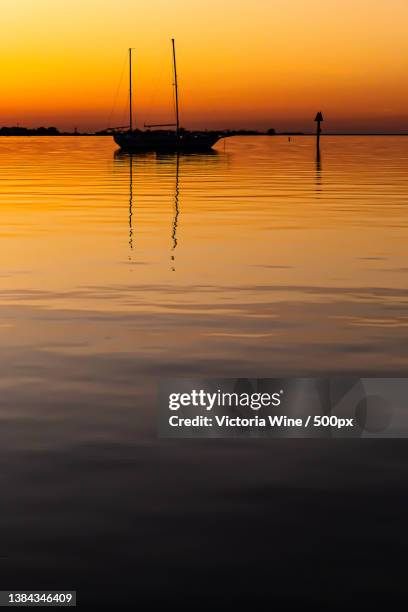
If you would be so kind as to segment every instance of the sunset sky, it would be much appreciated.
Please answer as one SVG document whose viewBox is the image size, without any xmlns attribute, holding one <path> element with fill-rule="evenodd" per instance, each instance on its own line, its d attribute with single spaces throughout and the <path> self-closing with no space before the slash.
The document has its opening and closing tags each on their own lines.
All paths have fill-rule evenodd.
<svg viewBox="0 0 408 612">
<path fill-rule="evenodd" d="M 2 32 L 0 47 L 1 92 L 0 99 L 0 125 L 55 125 L 62 129 L 94 129 L 126 124 L 127 80 L 127 47 L 134 47 L 134 106 L 136 124 L 140 127 L 146 122 L 167 122 L 172 120 L 171 36 L 176 38 L 181 107 L 181 122 L 184 127 L 240 128 L 312 129 L 315 112 L 321 109 L 326 117 L 325 129 L 344 131 L 408 131 L 408 35 L 408 0 L 48 0 L 1 0 Z"/>
</svg>

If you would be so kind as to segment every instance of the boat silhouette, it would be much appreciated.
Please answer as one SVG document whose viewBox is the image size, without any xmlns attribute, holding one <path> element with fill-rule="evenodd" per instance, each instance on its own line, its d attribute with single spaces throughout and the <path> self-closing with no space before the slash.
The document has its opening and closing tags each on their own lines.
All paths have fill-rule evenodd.
<svg viewBox="0 0 408 612">
<path fill-rule="evenodd" d="M 172 48 L 174 81 L 175 105 L 175 115 L 176 122 L 173 124 L 167 124 L 145 125 L 146 130 L 133 129 L 132 94 L 132 49 L 129 49 L 129 129 L 126 131 L 118 131 L 113 133 L 113 137 L 116 143 L 124 150 L 136 152 L 141 151 L 191 152 L 209 151 L 219 139 L 225 135 L 215 131 L 191 131 L 180 128 L 179 119 L 178 85 L 176 63 L 175 42 L 172 38 Z M 175 126 L 175 130 L 165 129 L 150 129 L 153 128 L 167 128 Z"/>
</svg>

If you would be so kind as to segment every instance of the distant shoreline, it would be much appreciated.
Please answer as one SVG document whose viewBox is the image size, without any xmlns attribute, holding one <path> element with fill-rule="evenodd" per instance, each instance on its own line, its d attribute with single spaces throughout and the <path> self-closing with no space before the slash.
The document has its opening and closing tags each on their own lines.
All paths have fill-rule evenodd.
<svg viewBox="0 0 408 612">
<path fill-rule="evenodd" d="M 326 132 L 322 131 L 322 137 L 327 136 L 408 136 L 408 132 L 404 133 L 378 133 L 372 132 L 373 133 L 350 132 L 346 133 L 338 132 Z M 316 136 L 316 134 L 312 132 L 311 132 L 301 134 L 307 136 Z M 278 133 L 275 135 L 289 135 L 284 133 Z"/>
<path fill-rule="evenodd" d="M 114 134 L 105 131 L 93 132 L 61 132 L 56 128 L 31 128 L 9 127 L 2 127 L 0 130 L 0 137 L 13 137 L 17 136 L 28 137 L 50 137 L 89 137 L 110 137 Z M 224 136 L 228 137 L 235 136 L 265 136 L 269 137 L 278 136 L 284 136 L 291 137 L 300 136 L 315 137 L 316 133 L 312 131 L 310 132 L 279 132 L 272 129 L 267 131 L 247 130 L 220 130 L 220 139 Z M 391 136 L 397 137 L 404 136 L 408 136 L 408 132 L 403 133 L 393 132 L 328 132 L 322 131 L 322 137 L 335 136 L 373 136 L 377 137 L 382 136 L 386 137 Z"/>
<path fill-rule="evenodd" d="M 94 137 L 103 138 L 112 137 L 112 135 L 88 133 L 75 134 L 71 133 L 65 133 L 49 135 L 29 134 L 0 134 L 0 138 L 21 137 L 36 137 L 40 138 L 47 137 Z M 326 133 L 322 132 L 321 137 L 339 136 L 350 137 L 356 136 L 373 137 L 407 137 L 408 133 Z M 316 133 L 276 133 L 275 136 L 300 137 L 316 137 Z M 239 134 L 229 135 L 229 137 L 233 136 L 250 137 L 257 137 L 261 136 L 270 138 L 270 135 L 262 133 L 257 134 Z M 224 137 L 221 133 L 220 138 Z"/>
</svg>

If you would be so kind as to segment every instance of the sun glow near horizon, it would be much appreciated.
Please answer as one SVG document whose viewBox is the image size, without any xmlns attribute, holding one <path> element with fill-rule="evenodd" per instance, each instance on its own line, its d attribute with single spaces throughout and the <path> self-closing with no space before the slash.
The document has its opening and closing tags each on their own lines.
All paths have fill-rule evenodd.
<svg viewBox="0 0 408 612">
<path fill-rule="evenodd" d="M 325 127 L 333 130 L 408 131 L 408 87 L 406 75 L 408 3 L 399 0 L 370 2 L 366 0 L 310 0 L 249 0 L 235 1 L 159 0 L 134 2 L 127 0 L 72 0 L 68 3 L 49 0 L 3 0 L 2 9 L 4 26 L 0 44 L 2 87 L 0 102 L 0 125 L 55 125 L 61 129 L 99 129 L 126 121 L 127 86 L 126 57 L 128 46 L 134 47 L 134 107 L 136 124 L 141 127 L 145 121 L 166 122 L 173 118 L 170 37 L 176 37 L 182 124 L 188 127 L 310 129 L 315 110 L 323 109 L 327 120 Z"/>
</svg>

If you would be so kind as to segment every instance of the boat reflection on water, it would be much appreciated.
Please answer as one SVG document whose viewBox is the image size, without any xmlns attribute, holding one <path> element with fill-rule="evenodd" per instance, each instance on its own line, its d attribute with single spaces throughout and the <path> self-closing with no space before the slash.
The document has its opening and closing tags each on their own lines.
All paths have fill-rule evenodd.
<svg viewBox="0 0 408 612">
<path fill-rule="evenodd" d="M 133 228 L 132 224 L 133 208 L 133 165 L 132 154 L 129 157 L 129 246 L 132 251 L 133 247 Z"/>
<path fill-rule="evenodd" d="M 193 168 L 198 163 L 208 164 L 209 161 L 218 161 L 225 156 L 214 149 L 203 153 L 154 153 L 150 152 L 138 153 L 118 149 L 114 153 L 114 161 L 124 163 L 128 166 L 129 179 L 128 214 L 128 239 L 129 249 L 133 251 L 134 231 L 134 177 L 135 169 L 138 164 L 142 169 L 142 162 L 147 163 L 152 162 L 166 169 L 170 166 L 174 166 L 173 216 L 171 230 L 171 255 L 172 271 L 176 271 L 175 264 L 175 253 L 178 243 L 178 239 L 177 232 L 179 223 L 180 209 L 180 188 L 179 183 L 181 166 L 188 168 L 189 162 L 193 162 Z"/>
<path fill-rule="evenodd" d="M 172 270 L 175 271 L 175 250 L 177 246 L 177 231 L 179 212 L 179 167 L 180 163 L 179 154 L 176 154 L 176 167 L 175 186 L 174 209 L 174 216 L 173 223 L 172 238 L 173 242 L 171 260 L 172 258 Z"/>
</svg>

